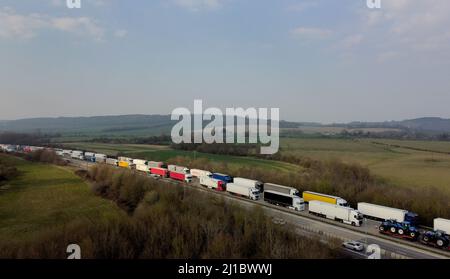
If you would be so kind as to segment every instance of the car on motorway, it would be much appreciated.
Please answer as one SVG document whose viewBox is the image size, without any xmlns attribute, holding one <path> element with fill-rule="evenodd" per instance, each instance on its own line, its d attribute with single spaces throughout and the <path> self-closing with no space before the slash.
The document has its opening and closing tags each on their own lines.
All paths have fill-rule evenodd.
<svg viewBox="0 0 450 279">
<path fill-rule="evenodd" d="M 364 244 L 356 241 L 347 241 L 342 244 L 344 248 L 350 249 L 351 250 L 360 252 L 364 250 Z"/>
</svg>

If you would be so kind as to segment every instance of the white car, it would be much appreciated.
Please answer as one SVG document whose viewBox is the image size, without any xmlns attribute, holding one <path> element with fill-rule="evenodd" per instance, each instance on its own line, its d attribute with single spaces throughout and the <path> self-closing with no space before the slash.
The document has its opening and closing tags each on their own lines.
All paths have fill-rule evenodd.
<svg viewBox="0 0 450 279">
<path fill-rule="evenodd" d="M 360 252 L 364 250 L 364 244 L 356 241 L 348 241 L 343 243 L 343 247 L 344 247 L 351 250 Z"/>
</svg>

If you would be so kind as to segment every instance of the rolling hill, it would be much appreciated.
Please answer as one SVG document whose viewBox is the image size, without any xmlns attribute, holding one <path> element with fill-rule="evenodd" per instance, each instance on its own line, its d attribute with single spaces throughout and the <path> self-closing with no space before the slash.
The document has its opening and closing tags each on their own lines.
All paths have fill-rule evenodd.
<svg viewBox="0 0 450 279">
<path fill-rule="evenodd" d="M 112 135 L 117 136 L 131 135 L 135 136 L 169 134 L 173 125 L 177 122 L 171 120 L 169 115 L 117 115 L 115 116 L 73 117 L 43 118 L 34 118 L 4 121 L 0 121 L 0 131 L 31 133 L 35 132 L 69 134 L 83 135 L 108 136 Z M 403 130 L 436 133 L 450 133 L 450 119 L 446 119 L 435 117 L 426 117 L 399 121 L 373 122 L 356 122 L 328 125 L 317 123 L 282 121 L 280 123 L 280 128 L 293 129 L 300 127 L 338 127 L 346 129 L 373 128 L 394 128 Z"/>
</svg>

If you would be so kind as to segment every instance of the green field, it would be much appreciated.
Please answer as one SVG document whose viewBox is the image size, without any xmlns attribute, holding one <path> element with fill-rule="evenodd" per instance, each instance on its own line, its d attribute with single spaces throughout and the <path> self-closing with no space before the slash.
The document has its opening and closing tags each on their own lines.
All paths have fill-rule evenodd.
<svg viewBox="0 0 450 279">
<path fill-rule="evenodd" d="M 359 140 L 341 139 L 282 139 L 281 144 L 283 154 L 291 154 L 309 157 L 322 160 L 341 160 L 348 163 L 358 163 L 369 168 L 375 174 L 386 179 L 390 182 L 397 185 L 409 187 L 418 187 L 436 186 L 446 191 L 450 191 L 450 155 L 439 153 L 413 150 L 407 147 L 419 148 L 441 152 L 450 151 L 450 142 L 411 141 L 368 139 Z M 393 144 L 401 147 L 396 147 L 384 145 L 374 144 L 374 140 L 376 142 Z"/>
<path fill-rule="evenodd" d="M 124 213 L 112 202 L 93 195 L 87 184 L 67 168 L 37 163 L 33 163 L 13 157 L 0 154 L 0 161 L 8 165 L 14 165 L 20 170 L 20 176 L 0 187 L 0 242 L 31 240 L 43 233 L 68 225 L 73 222 L 85 221 L 94 222 L 100 222 L 124 216 Z"/>
</svg>

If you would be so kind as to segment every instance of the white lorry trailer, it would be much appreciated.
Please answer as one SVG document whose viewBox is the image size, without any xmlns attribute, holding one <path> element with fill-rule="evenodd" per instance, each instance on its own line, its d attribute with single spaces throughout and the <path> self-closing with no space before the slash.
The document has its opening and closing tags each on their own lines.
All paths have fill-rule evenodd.
<svg viewBox="0 0 450 279">
<path fill-rule="evenodd" d="M 235 177 L 233 181 L 233 183 L 241 185 L 245 185 L 256 188 L 262 193 L 263 191 L 263 183 L 259 181 L 245 178 L 237 177 Z"/>
<path fill-rule="evenodd" d="M 203 176 L 207 176 L 207 177 L 212 175 L 213 174 L 209 171 L 197 169 L 191 169 L 190 172 L 192 176 L 199 178 Z"/>
<path fill-rule="evenodd" d="M 335 204 L 330 204 L 330 203 L 313 200 L 309 202 L 309 213 L 325 218 L 333 220 L 339 221 L 346 224 L 350 224 L 354 226 L 361 226 L 363 221 L 363 215 L 356 210 L 349 207 L 340 206 Z"/>
<path fill-rule="evenodd" d="M 77 151 L 75 150 L 71 152 L 71 158 L 75 159 L 84 160 L 84 154 L 83 156 L 84 152 L 82 151 Z"/>
<path fill-rule="evenodd" d="M 211 177 L 207 176 L 200 176 L 200 184 L 203 186 L 220 191 L 225 191 L 225 186 L 224 182 L 218 179 L 215 179 Z"/>
<path fill-rule="evenodd" d="M 63 156 L 68 157 L 70 157 L 72 152 L 72 150 L 63 150 Z"/>
<path fill-rule="evenodd" d="M 441 218 L 438 218 L 434 219 L 434 230 L 437 231 L 442 231 L 446 233 L 448 235 L 450 235 L 450 220 Z"/>
<path fill-rule="evenodd" d="M 172 165 L 168 165 L 168 170 L 171 172 L 175 172 L 179 173 L 190 174 L 190 172 L 189 168 L 187 168 L 183 166 Z"/>
<path fill-rule="evenodd" d="M 147 165 L 143 164 L 136 164 L 136 170 L 143 172 L 148 173 L 150 172 L 150 168 Z"/>
<path fill-rule="evenodd" d="M 97 163 L 105 163 L 107 158 L 107 155 L 105 154 L 99 154 L 97 152 L 94 156 L 96 164 Z"/>
<path fill-rule="evenodd" d="M 257 200 L 260 198 L 260 194 L 259 190 L 254 187 L 244 186 L 246 185 L 240 185 L 232 183 L 228 183 L 227 185 L 226 183 L 226 191 L 234 195 L 237 195 L 245 197 L 252 200 Z"/>
<path fill-rule="evenodd" d="M 295 188 L 277 184 L 269 183 L 265 183 L 263 187 L 264 191 L 264 201 L 273 204 L 286 207 L 297 211 L 301 211 L 305 210 L 305 204 L 303 199 L 299 195 L 299 191 Z"/>
<path fill-rule="evenodd" d="M 117 159 L 111 158 L 107 158 L 106 160 L 106 164 L 116 166 L 118 166 L 119 161 Z"/>
<path fill-rule="evenodd" d="M 282 185 L 270 183 L 265 183 L 263 187 L 264 187 L 264 192 L 268 191 L 272 192 L 276 192 L 291 196 L 295 196 L 300 197 L 299 195 L 300 195 L 298 190 L 294 188 Z"/>
<path fill-rule="evenodd" d="M 150 168 L 167 168 L 167 167 L 164 162 L 148 161 L 147 164 Z"/>
<path fill-rule="evenodd" d="M 137 166 L 138 165 L 147 165 L 148 161 L 147 163 L 147 160 L 137 159 L 133 159 L 132 162 L 134 164 Z"/>
<path fill-rule="evenodd" d="M 394 220 L 401 223 L 404 222 L 409 222 L 413 224 L 415 223 L 417 218 L 417 214 L 410 212 L 406 210 L 394 208 L 373 204 L 363 202 L 359 202 L 357 206 L 357 210 L 362 214 L 368 218 L 373 219 L 384 221 L 390 220 Z"/>
</svg>

